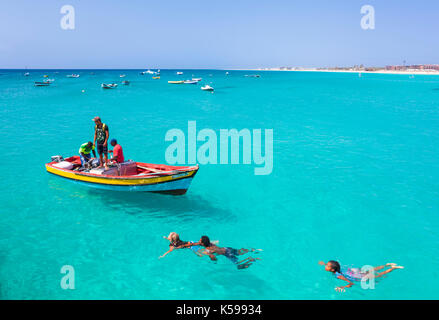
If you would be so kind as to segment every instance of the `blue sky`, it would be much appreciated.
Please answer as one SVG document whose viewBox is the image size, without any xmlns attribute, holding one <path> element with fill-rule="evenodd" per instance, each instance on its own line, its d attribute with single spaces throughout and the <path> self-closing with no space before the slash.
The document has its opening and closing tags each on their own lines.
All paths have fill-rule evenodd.
<svg viewBox="0 0 439 320">
<path fill-rule="evenodd" d="M 408 64 L 429 63 L 439 63 L 439 44 L 438 40 L 439 22 L 439 0 L 402 1 L 398 0 L 284 0 L 233 0 L 210 1 L 190 0 L 183 1 L 133 0 L 125 1 L 105 0 L 48 0 L 44 1 L 24 0 L 2 1 L 0 3 L 0 68 L 107 68 L 240 68 L 290 66 L 312 67 L 363 64 L 369 66 L 381 66 L 389 64 L 401 64 L 405 59 Z M 376 8 L 376 30 L 364 30 L 360 27 L 361 7 L 369 4 Z M 67 3 L 75 7 L 75 30 L 62 30 L 60 26 L 61 17 L 60 8 Z"/>
</svg>

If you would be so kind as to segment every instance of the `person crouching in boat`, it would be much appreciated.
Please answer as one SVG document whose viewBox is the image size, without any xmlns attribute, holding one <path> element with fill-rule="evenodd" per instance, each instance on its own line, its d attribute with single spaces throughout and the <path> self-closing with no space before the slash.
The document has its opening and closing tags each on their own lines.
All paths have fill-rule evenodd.
<svg viewBox="0 0 439 320">
<path fill-rule="evenodd" d="M 243 269 L 247 268 L 256 260 L 260 260 L 260 258 L 249 257 L 238 262 L 238 256 L 243 255 L 249 252 L 254 252 L 256 253 L 263 250 L 259 249 L 236 249 L 229 247 L 220 247 L 216 245 L 211 242 L 208 236 L 202 236 L 198 243 L 192 245 L 200 245 L 205 247 L 204 254 L 209 256 L 212 261 L 216 261 L 217 259 L 215 255 L 223 255 L 236 264 L 238 269 Z"/>
<path fill-rule="evenodd" d="M 124 161 L 124 157 L 122 147 L 118 144 L 116 139 L 112 139 L 110 143 L 114 148 L 113 150 L 109 150 L 109 153 L 113 153 L 113 157 L 109 160 L 112 161 L 113 161 L 117 163 L 123 163 Z"/>
<path fill-rule="evenodd" d="M 80 146 L 79 151 L 81 163 L 81 166 L 84 167 L 85 163 L 89 162 L 91 160 L 91 156 L 90 154 L 92 150 L 95 159 L 96 157 L 95 147 L 91 141 L 88 142 L 84 143 Z"/>
<path fill-rule="evenodd" d="M 107 125 L 101 121 L 100 117 L 96 116 L 96 117 L 92 119 L 95 123 L 94 145 L 96 145 L 100 160 L 99 168 L 100 168 L 104 165 L 105 169 L 108 170 L 108 151 L 107 144 L 109 136 L 109 130 Z M 104 158 L 103 160 L 103 156 L 104 154 Z"/>
<path fill-rule="evenodd" d="M 401 269 L 405 268 L 394 263 L 388 263 L 384 265 L 375 267 L 371 270 L 366 272 L 362 272 L 362 270 L 358 268 L 341 267 L 338 261 L 332 260 L 326 263 L 322 261 L 319 262 L 320 265 L 325 266 L 325 271 L 331 272 L 338 279 L 348 282 L 348 285 L 337 287 L 334 289 L 339 292 L 344 292 L 346 288 L 349 288 L 353 286 L 355 282 L 361 282 L 362 280 L 366 280 L 374 278 L 379 278 L 392 271 L 396 269 Z M 388 267 L 388 269 L 379 273 L 375 272 L 381 270 Z"/>
<path fill-rule="evenodd" d="M 163 258 L 164 257 L 175 249 L 179 249 L 188 248 L 195 244 L 193 243 L 195 242 L 187 241 L 181 241 L 179 235 L 175 232 L 171 232 L 167 237 L 165 236 L 162 238 L 169 240 L 170 242 L 169 246 L 169 250 L 159 257 L 159 259 Z"/>
</svg>

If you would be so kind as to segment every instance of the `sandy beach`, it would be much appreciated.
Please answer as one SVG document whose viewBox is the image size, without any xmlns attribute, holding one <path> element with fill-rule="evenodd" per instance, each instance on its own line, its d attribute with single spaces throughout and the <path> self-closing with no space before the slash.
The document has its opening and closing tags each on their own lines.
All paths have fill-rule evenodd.
<svg viewBox="0 0 439 320">
<path fill-rule="evenodd" d="M 353 73 L 376 74 L 386 74 L 409 75 L 434 75 L 439 76 L 439 71 L 433 70 L 429 71 L 413 70 L 401 71 L 385 70 L 385 69 L 373 71 L 357 70 L 349 70 L 327 69 L 315 69 L 307 68 L 301 69 L 297 68 L 289 70 L 288 69 L 272 68 L 263 68 L 258 69 L 242 69 L 240 70 L 259 71 L 273 71 L 296 72 L 327 72 L 336 73 L 334 72 L 343 73 Z"/>
</svg>

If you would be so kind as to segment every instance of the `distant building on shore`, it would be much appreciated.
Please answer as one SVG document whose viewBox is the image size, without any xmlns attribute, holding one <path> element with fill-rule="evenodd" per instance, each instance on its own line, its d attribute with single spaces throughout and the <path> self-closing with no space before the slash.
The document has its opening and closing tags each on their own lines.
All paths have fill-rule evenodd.
<svg viewBox="0 0 439 320">
<path fill-rule="evenodd" d="M 386 66 L 386 70 L 393 71 L 398 71 L 417 70 L 421 70 L 425 71 L 432 70 L 439 71 L 439 65 L 432 65 L 426 64 L 428 65 L 420 65 L 400 66 Z"/>
</svg>

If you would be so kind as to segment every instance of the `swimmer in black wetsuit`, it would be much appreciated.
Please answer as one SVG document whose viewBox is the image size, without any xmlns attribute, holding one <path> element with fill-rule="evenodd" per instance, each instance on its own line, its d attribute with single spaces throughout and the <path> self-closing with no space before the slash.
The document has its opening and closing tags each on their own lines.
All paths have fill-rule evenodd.
<svg viewBox="0 0 439 320">
<path fill-rule="evenodd" d="M 236 249 L 229 247 L 225 247 L 225 248 L 214 245 L 216 244 L 211 243 L 209 237 L 205 236 L 202 236 L 199 242 L 192 245 L 200 245 L 206 248 L 203 252 L 204 254 L 209 256 L 212 261 L 216 261 L 217 259 L 215 255 L 223 255 L 229 259 L 236 264 L 238 269 L 243 269 L 247 268 L 256 260 L 260 260 L 260 258 L 249 257 L 239 262 L 238 256 L 243 255 L 249 252 L 254 252 L 256 253 L 263 250 L 259 249 Z"/>
</svg>

